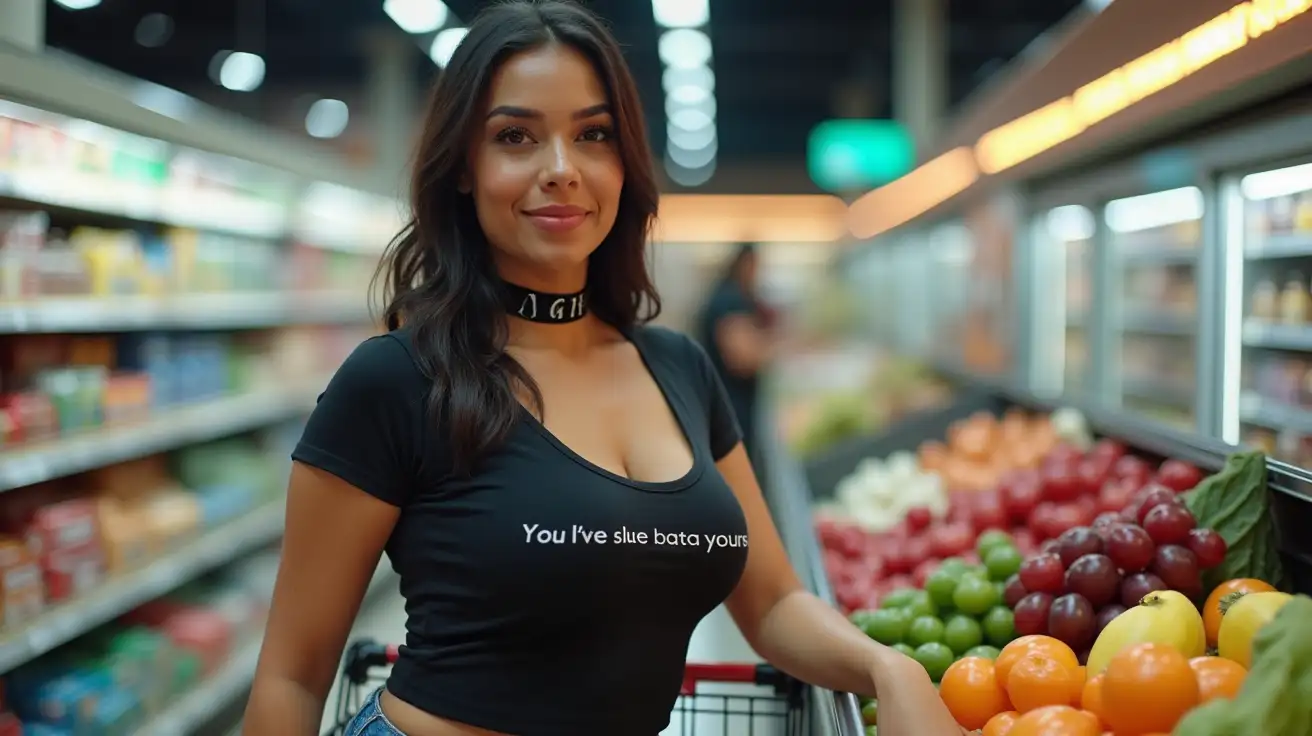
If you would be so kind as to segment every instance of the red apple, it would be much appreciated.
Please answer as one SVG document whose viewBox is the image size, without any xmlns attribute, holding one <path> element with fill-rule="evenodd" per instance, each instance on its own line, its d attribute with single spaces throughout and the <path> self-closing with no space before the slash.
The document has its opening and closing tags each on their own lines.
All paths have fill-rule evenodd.
<svg viewBox="0 0 1312 736">
<path fill-rule="evenodd" d="M 1105 438 L 1096 443 L 1090 454 L 1093 456 L 1107 459 L 1113 463 L 1126 454 L 1126 449 L 1124 445 L 1114 440 Z"/>
<path fill-rule="evenodd" d="M 938 558 L 946 558 L 961 554 L 972 547 L 976 538 L 974 531 L 970 524 L 959 522 L 952 522 L 933 526 L 928 534 L 929 551 Z"/>
<path fill-rule="evenodd" d="M 1073 466 L 1053 466 L 1046 471 L 1043 478 L 1043 497 L 1045 501 L 1060 502 L 1072 501 L 1081 494 L 1082 485 Z"/>
<path fill-rule="evenodd" d="M 1114 477 L 1131 481 L 1141 486 L 1149 480 L 1153 473 L 1150 463 L 1136 456 L 1127 454 L 1117 460 L 1111 473 Z"/>
<path fill-rule="evenodd" d="M 1004 530 L 1008 528 L 1009 522 L 1008 514 L 1000 498 L 993 494 L 981 494 L 981 498 L 977 502 L 972 515 L 972 526 L 977 534 L 989 529 L 997 529 Z"/>
</svg>

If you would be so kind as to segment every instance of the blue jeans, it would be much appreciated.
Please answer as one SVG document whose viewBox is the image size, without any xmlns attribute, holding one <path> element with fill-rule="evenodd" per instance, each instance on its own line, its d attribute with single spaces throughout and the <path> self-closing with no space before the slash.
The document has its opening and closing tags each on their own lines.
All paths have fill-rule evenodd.
<svg viewBox="0 0 1312 736">
<path fill-rule="evenodd" d="M 379 688 L 367 698 L 363 707 L 349 722 L 344 731 L 344 736 L 405 736 L 405 734 L 396 728 L 387 718 L 383 712 L 380 703 L 380 699 L 383 689 Z"/>
</svg>

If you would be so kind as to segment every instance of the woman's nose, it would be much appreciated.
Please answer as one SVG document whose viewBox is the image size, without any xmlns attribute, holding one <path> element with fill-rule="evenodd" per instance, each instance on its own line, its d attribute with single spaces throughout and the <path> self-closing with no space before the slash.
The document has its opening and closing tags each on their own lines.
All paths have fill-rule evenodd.
<svg viewBox="0 0 1312 736">
<path fill-rule="evenodd" d="M 579 183 L 579 173 L 578 168 L 573 159 L 575 152 L 570 141 L 556 140 L 547 149 L 547 160 L 543 166 L 542 177 L 542 184 L 546 187 L 554 187 L 567 188 L 577 187 Z"/>
</svg>

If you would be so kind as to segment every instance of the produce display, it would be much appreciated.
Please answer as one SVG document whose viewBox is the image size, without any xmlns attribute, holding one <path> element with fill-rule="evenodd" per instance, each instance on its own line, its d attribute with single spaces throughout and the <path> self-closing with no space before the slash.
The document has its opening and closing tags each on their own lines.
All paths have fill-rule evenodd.
<svg viewBox="0 0 1312 736">
<path fill-rule="evenodd" d="M 1281 592 L 1287 584 L 1274 539 L 1263 454 L 1238 452 L 1210 477 L 1182 460 L 1143 457 L 1112 438 L 1080 438 L 1082 419 L 1068 415 L 1037 418 L 1012 413 L 998 421 L 975 416 L 954 426 L 946 443 L 921 445 L 918 462 L 903 454 L 867 465 L 837 489 L 838 502 L 817 513 L 816 526 L 838 605 L 873 639 L 900 651 L 924 665 L 960 726 L 990 736 L 1208 734 L 1303 736 L 1312 732 L 1312 707 L 1288 694 L 1302 686 L 1312 698 L 1312 677 L 1299 678 L 1312 656 L 1291 660 L 1291 653 L 1312 647 L 1312 619 L 1281 615 L 1293 603 L 1312 605 L 1312 599 Z M 1192 714 L 1213 709 L 1242 715 L 1264 704 L 1278 707 L 1266 730 L 1223 730 Z M 934 457 L 992 461 L 998 480 L 992 488 L 962 487 L 963 474 L 950 480 Z M 877 733 L 878 703 L 870 702 L 864 712 L 871 733 Z M 1276 638 L 1297 640 L 1280 650 L 1263 643 Z M 1007 446 L 1003 436 L 1029 443 L 1023 452 Z M 1031 460 L 1031 453 L 1051 436 L 1051 447 Z M 1290 673 L 1279 686 L 1269 671 Z"/>
</svg>

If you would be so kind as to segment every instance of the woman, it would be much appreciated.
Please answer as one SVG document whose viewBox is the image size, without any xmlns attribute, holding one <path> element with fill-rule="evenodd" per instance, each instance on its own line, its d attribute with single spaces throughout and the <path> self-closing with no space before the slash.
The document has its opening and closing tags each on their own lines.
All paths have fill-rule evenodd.
<svg viewBox="0 0 1312 736">
<path fill-rule="evenodd" d="M 727 266 L 724 275 L 713 290 L 700 316 L 698 327 L 699 337 L 724 385 L 743 434 L 744 444 L 756 465 L 758 480 L 761 473 L 759 453 L 755 451 L 759 428 L 757 409 L 760 375 L 772 354 L 773 344 L 768 327 L 770 320 L 767 310 L 757 297 L 759 257 L 754 246 L 746 244 L 739 247 Z"/>
<path fill-rule="evenodd" d="M 472 736 L 654 736 L 664 728 L 677 695 L 689 636 L 700 619 L 723 601 L 755 650 L 792 675 L 832 688 L 880 696 L 884 736 L 933 736 L 958 732 L 923 670 L 914 661 L 870 641 L 830 607 L 803 591 L 789 565 L 751 471 L 731 409 L 704 352 L 682 335 L 644 325 L 660 305 L 644 267 L 644 244 L 658 201 L 636 89 L 614 40 L 594 17 L 570 3 L 520 1 L 497 5 L 477 18 L 437 84 L 426 118 L 412 182 L 413 218 L 388 253 L 388 334 L 362 342 L 329 382 L 294 452 L 281 568 L 243 730 L 250 736 L 314 735 L 361 597 L 383 550 L 400 576 L 408 614 L 406 643 L 387 683 L 352 721 L 347 735 Z M 705 545 L 706 535 L 747 539 L 751 545 Z"/>
</svg>

